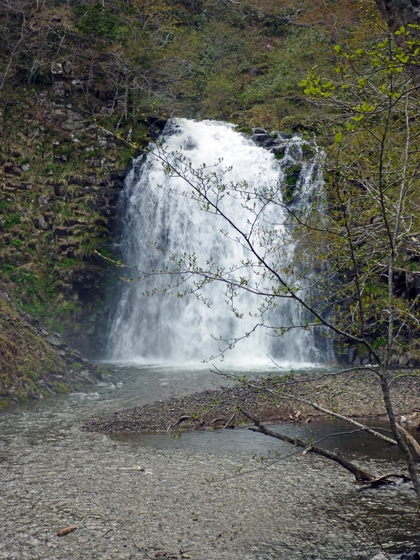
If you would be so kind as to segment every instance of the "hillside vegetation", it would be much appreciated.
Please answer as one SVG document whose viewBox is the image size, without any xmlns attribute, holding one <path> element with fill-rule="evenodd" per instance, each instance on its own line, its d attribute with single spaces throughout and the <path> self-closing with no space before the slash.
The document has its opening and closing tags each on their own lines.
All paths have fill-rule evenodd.
<svg viewBox="0 0 420 560">
<path fill-rule="evenodd" d="M 106 113 L 118 114 L 106 124 L 121 127 L 127 119 L 136 123 L 144 112 L 148 113 L 152 110 L 190 117 L 243 120 L 252 125 L 276 127 L 292 126 L 307 118 L 299 84 L 313 65 L 330 72 L 333 46 L 337 43 L 356 48 L 376 39 L 385 29 L 373 1 L 368 0 L 356 1 L 352 0 L 303 2 L 279 0 L 275 2 L 256 0 L 233 2 L 229 0 L 148 0 L 93 2 L 32 2 L 20 0 L 1 4 L 2 66 L 1 88 L 3 117 L 6 121 L 15 104 L 22 102 L 22 96 L 52 85 L 57 77 L 65 77 L 64 97 L 73 97 L 76 92 L 82 94 L 77 101 L 87 116 Z"/>
<path fill-rule="evenodd" d="M 65 3 L 48 0 L 0 0 L 0 126 L 2 137 L 0 148 L 0 263 L 5 290 L 18 305 L 86 353 L 95 354 L 105 338 L 110 295 L 116 289 L 103 261 L 93 251 L 111 252 L 110 240 L 118 235 L 118 198 L 126 167 L 137 152 L 131 145 L 145 146 L 171 116 L 230 120 L 245 131 L 257 126 L 273 130 L 317 132 L 328 143 L 329 106 L 312 103 L 303 93 L 301 83 L 314 67 L 325 76 L 332 75 L 336 59 L 334 44 L 351 50 L 371 44 L 388 33 L 373 0 L 246 0 L 240 3 L 229 0 L 132 0 L 95 2 L 70 0 Z M 0 316 L 0 333 L 8 330 Z"/>
</svg>

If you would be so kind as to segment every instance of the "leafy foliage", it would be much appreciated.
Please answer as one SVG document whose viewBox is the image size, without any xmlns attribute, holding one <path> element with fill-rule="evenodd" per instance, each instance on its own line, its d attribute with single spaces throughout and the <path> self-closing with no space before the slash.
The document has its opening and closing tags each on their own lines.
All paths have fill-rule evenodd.
<svg viewBox="0 0 420 560">
<path fill-rule="evenodd" d="M 0 72 L 0 89 L 7 87 L 9 95 L 6 106 L 16 97 L 16 89 L 31 84 L 42 87 L 51 82 L 51 62 L 71 61 L 74 73 L 85 78 L 83 88 L 88 111 L 95 113 L 94 97 L 109 99 L 125 97 L 125 107 L 121 107 L 124 119 L 135 119 L 137 111 L 149 111 L 153 104 L 165 112 L 194 116 L 230 119 L 239 112 L 238 120 L 249 120 L 251 124 L 276 127 L 296 125 L 313 119 L 298 88 L 298 83 L 314 64 L 328 68 L 331 37 L 353 41 L 355 36 L 364 40 L 362 29 L 372 37 L 372 25 L 361 25 L 368 2 L 358 3 L 348 0 L 341 0 L 326 7 L 324 3 L 282 1 L 274 4 L 261 0 L 250 0 L 245 3 L 218 2 L 214 0 L 187 1 L 181 0 L 131 0 L 85 3 L 75 1 L 60 5 L 48 0 L 38 7 L 27 0 L 19 0 L 19 10 L 7 2 L 0 5 L 2 48 L 0 52 L 1 67 L 6 70 Z"/>
<path fill-rule="evenodd" d="M 420 188 L 417 172 L 420 162 L 419 154 L 415 148 L 420 134 L 418 118 L 418 96 L 411 70 L 419 65 L 419 49 L 417 39 L 411 39 L 410 31 L 402 29 L 398 32 L 407 37 L 404 48 L 394 42 L 391 36 L 368 50 L 358 49 L 353 53 L 347 53 L 337 46 L 338 64 L 335 69 L 338 78 L 326 80 L 313 72 L 303 83 L 306 92 L 321 104 L 327 104 L 333 112 L 332 118 L 335 125 L 335 142 L 329 151 L 326 167 L 326 184 L 329 206 L 318 241 L 323 247 L 322 257 L 330 263 L 330 273 L 324 281 L 325 307 L 334 309 L 333 322 L 341 327 L 345 326 L 361 341 L 373 341 L 369 351 L 378 362 L 395 362 L 399 354 L 411 346 L 414 351 L 418 351 L 413 332 L 420 330 L 420 309 L 416 299 L 412 300 L 413 280 L 413 266 L 419 258 L 417 234 L 420 225 L 418 204 Z"/>
<path fill-rule="evenodd" d="M 120 31 L 118 27 L 117 18 L 113 16 L 110 10 L 101 3 L 94 3 L 85 7 L 83 6 L 79 6 L 75 9 L 76 21 L 76 27 L 78 31 L 84 35 L 91 36 L 96 36 L 106 38 L 112 40 L 116 40 L 120 35 Z"/>
</svg>

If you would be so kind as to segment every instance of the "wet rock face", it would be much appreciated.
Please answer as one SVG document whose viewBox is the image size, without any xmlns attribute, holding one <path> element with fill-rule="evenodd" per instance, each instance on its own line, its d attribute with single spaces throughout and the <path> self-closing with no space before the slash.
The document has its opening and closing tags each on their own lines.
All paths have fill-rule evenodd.
<svg viewBox="0 0 420 560">
<path fill-rule="evenodd" d="M 103 120 L 100 127 L 92 122 L 91 114 L 108 115 L 121 112 L 121 100 L 105 95 L 96 96 L 87 86 L 86 79 L 68 60 L 52 62 L 49 72 L 50 82 L 33 89 L 8 109 L 7 124 L 9 136 L 0 148 L 0 264 L 7 273 L 5 277 L 11 294 L 17 282 L 17 297 L 27 308 L 48 307 L 52 322 L 62 324 L 65 339 L 86 354 L 97 356 L 103 347 L 107 328 L 108 300 L 113 294 L 112 266 L 96 254 L 95 250 L 111 255 L 112 241 L 118 233 L 117 203 L 124 183 L 126 165 L 134 153 L 109 130 Z M 164 120 L 153 117 L 150 121 L 131 123 L 123 133 L 124 138 L 138 139 L 146 134 L 152 138 L 158 134 L 165 124 Z M 22 281 L 22 267 L 37 280 L 32 283 Z M 106 281 L 111 276 L 111 286 Z"/>
<path fill-rule="evenodd" d="M 35 305 L 37 297 L 43 305 L 53 305 L 53 296 L 61 300 L 59 305 L 63 310 L 63 317 L 55 319 L 64 325 L 65 338 L 85 353 L 96 354 L 101 333 L 106 330 L 106 321 L 96 322 L 96 312 L 102 310 L 107 296 L 104 289 L 107 264 L 92 251 L 96 248 L 100 250 L 109 245 L 118 222 L 116 215 L 118 198 L 124 183 L 125 169 L 115 169 L 115 154 L 118 150 L 113 137 L 90 126 L 71 104 L 57 103 L 46 93 L 37 95 L 40 109 L 44 111 L 42 120 L 24 119 L 22 129 L 31 144 L 44 145 L 48 130 L 43 121 L 54 125 L 56 133 L 61 123 L 82 122 L 84 139 L 89 145 L 89 155 L 94 153 L 100 163 L 97 175 L 90 172 L 64 174 L 56 170 L 56 165 L 65 166 L 84 165 L 86 159 L 84 148 L 77 149 L 80 143 L 76 137 L 60 131 L 52 143 L 53 163 L 38 169 L 35 163 L 24 169 L 13 161 L 6 161 L 0 168 L 0 184 L 6 188 L 0 192 L 0 245 L 7 248 L 0 252 L 0 264 L 7 273 L 5 279 L 9 284 L 9 292 L 14 292 L 16 282 L 19 290 L 18 297 L 24 304 Z M 29 278 L 29 268 L 33 277 L 33 283 L 22 281 L 22 274 Z M 22 172 L 26 174 L 30 180 L 22 181 Z M 50 291 L 45 295 L 45 286 Z"/>
<path fill-rule="evenodd" d="M 108 320 L 111 306 L 109 302 L 113 298 L 111 277 L 114 271 L 107 272 L 103 270 L 86 267 L 71 271 L 69 279 L 71 283 L 68 293 L 69 299 L 76 297 L 81 306 L 75 316 L 75 322 L 65 330 L 66 340 L 81 351 L 85 355 L 89 357 L 103 357 L 103 352 L 106 347 L 106 340 L 108 329 Z"/>
</svg>

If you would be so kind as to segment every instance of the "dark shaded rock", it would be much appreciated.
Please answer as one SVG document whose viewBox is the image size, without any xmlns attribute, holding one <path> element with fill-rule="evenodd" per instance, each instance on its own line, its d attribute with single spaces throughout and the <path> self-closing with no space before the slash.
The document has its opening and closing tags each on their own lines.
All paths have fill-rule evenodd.
<svg viewBox="0 0 420 560">
<path fill-rule="evenodd" d="M 420 554 L 416 551 L 406 551 L 401 555 L 400 560 L 420 560 Z"/>
<path fill-rule="evenodd" d="M 46 341 L 53 346 L 61 346 L 62 344 L 61 340 L 55 336 L 54 335 L 50 335 L 46 337 Z"/>
<path fill-rule="evenodd" d="M 252 128 L 252 133 L 255 135 L 261 135 L 263 134 L 268 136 L 268 132 L 265 129 L 256 127 L 257 128 Z"/>
<path fill-rule="evenodd" d="M 110 173 L 110 177 L 111 181 L 123 181 L 125 177 L 126 174 L 125 171 L 113 171 Z"/>
<path fill-rule="evenodd" d="M 266 143 L 272 141 L 272 140 L 268 134 L 267 133 L 255 134 L 255 132 L 252 136 L 252 139 L 257 143 L 262 145 L 266 145 Z"/>
<path fill-rule="evenodd" d="M 278 131 L 276 134 L 278 138 L 284 140 L 288 139 L 292 139 L 293 138 L 293 134 L 291 133 L 289 133 Z"/>
<path fill-rule="evenodd" d="M 73 235 L 73 231 L 70 229 L 68 228 L 58 227 L 56 228 L 55 228 L 54 232 L 57 236 L 61 237 Z"/>
<path fill-rule="evenodd" d="M 286 150 L 286 146 L 282 145 L 275 145 L 271 148 L 271 152 L 275 154 L 276 155 L 284 155 L 284 154 Z"/>
<path fill-rule="evenodd" d="M 85 180 L 84 179 L 80 177 L 70 176 L 68 180 L 69 185 L 79 185 L 81 186 L 85 184 Z"/>
<path fill-rule="evenodd" d="M 20 175 L 21 174 L 21 170 L 14 165 L 14 164 L 10 162 L 6 162 L 3 167 L 5 173 L 8 174 Z"/>
</svg>

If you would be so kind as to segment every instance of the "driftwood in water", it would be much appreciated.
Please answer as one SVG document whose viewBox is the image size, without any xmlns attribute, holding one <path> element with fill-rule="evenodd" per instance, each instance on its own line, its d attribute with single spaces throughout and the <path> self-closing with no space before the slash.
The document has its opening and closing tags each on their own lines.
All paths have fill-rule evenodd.
<svg viewBox="0 0 420 560">
<path fill-rule="evenodd" d="M 298 395 L 290 394 L 283 390 L 280 391 L 271 389 L 263 382 L 244 380 L 233 375 L 221 371 L 217 368 L 210 370 L 210 371 L 231 380 L 243 383 L 247 387 L 254 389 L 259 392 L 264 392 L 272 396 L 277 400 L 284 400 L 304 404 L 326 415 L 349 423 L 384 441 L 389 444 L 393 445 L 397 445 L 396 441 L 375 430 L 374 429 L 364 425 L 354 419 L 319 405 L 316 403 Z M 289 419 L 293 421 L 299 421 L 298 417 L 291 416 Z"/>
<path fill-rule="evenodd" d="M 255 427 L 249 429 L 268 436 L 279 439 L 285 442 L 304 449 L 304 455 L 310 452 L 324 457 L 335 462 L 355 476 L 355 483 L 360 484 L 388 484 L 392 483 L 388 478 L 397 477 L 403 478 L 405 482 L 411 480 L 407 475 L 391 473 L 380 477 L 377 477 L 361 469 L 341 455 L 339 451 L 332 452 L 305 441 L 297 437 L 290 437 L 284 434 L 273 431 L 265 426 L 254 416 L 242 408 L 241 413 L 254 422 Z"/>
<path fill-rule="evenodd" d="M 376 478 L 372 479 L 374 480 L 366 481 L 354 481 L 355 484 L 368 484 L 375 485 L 392 484 L 392 481 L 388 480 L 391 478 L 398 478 L 403 479 L 404 482 L 408 482 L 412 479 L 407 475 L 403 473 L 389 473 Z"/>
<path fill-rule="evenodd" d="M 78 528 L 77 526 L 69 526 L 67 527 L 62 529 L 57 532 L 57 536 L 60 537 L 64 536 L 72 532 Z"/>
</svg>

